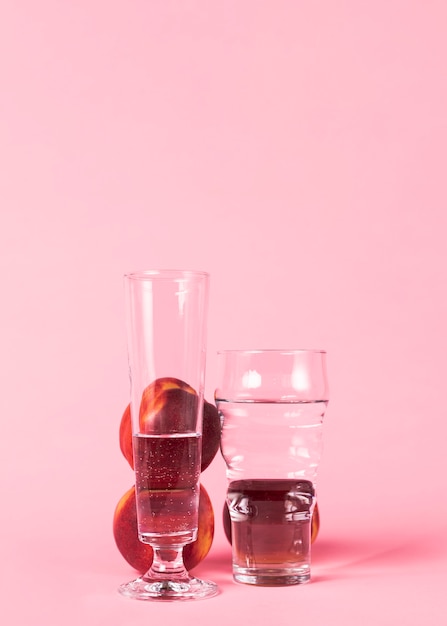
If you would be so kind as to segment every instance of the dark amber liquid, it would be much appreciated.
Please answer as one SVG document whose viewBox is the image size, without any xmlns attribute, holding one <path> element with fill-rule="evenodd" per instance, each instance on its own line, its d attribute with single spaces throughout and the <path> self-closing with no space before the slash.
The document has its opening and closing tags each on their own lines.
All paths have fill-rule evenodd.
<svg viewBox="0 0 447 626">
<path fill-rule="evenodd" d="M 292 570 L 310 561 L 311 520 L 314 502 L 314 489 L 311 481 L 291 479 L 256 479 L 230 482 L 227 496 L 232 525 L 233 561 L 235 566 L 247 571 L 253 568 Z"/>
</svg>

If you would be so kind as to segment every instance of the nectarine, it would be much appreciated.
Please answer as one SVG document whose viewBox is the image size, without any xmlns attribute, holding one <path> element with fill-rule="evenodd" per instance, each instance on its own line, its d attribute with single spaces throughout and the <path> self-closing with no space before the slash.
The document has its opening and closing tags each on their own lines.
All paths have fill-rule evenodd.
<svg viewBox="0 0 447 626">
<path fill-rule="evenodd" d="M 129 463 L 133 470 L 134 468 L 133 452 L 132 433 L 132 429 L 130 407 L 130 403 L 126 408 L 122 416 L 120 424 L 119 433 L 119 443 L 121 451 L 124 456 Z"/>
<path fill-rule="evenodd" d="M 157 434 L 160 430 L 162 420 L 169 418 L 171 432 L 175 432 L 187 426 L 193 431 L 197 404 L 197 396 L 194 390 L 186 383 L 177 379 L 168 377 L 155 380 L 144 390 L 140 410 L 140 428 L 142 433 L 148 434 L 153 433 Z M 219 450 L 221 430 L 220 420 L 217 409 L 214 405 L 205 401 L 203 408 L 202 452 L 201 471 L 205 470 L 210 464 Z M 132 441 L 132 431 L 130 405 L 128 405 L 122 415 L 119 432 L 120 449 L 132 468 L 134 468 Z"/>
<path fill-rule="evenodd" d="M 140 542 L 138 535 L 135 487 L 131 487 L 122 497 L 116 507 L 113 520 L 113 533 L 116 544 L 120 552 L 127 562 L 141 574 L 146 573 L 152 563 L 153 557 L 153 551 L 151 545 Z M 212 504 L 208 494 L 201 484 L 199 502 L 198 535 L 195 541 L 186 545 L 183 551 L 185 567 L 189 571 L 199 564 L 207 555 L 212 545 L 214 534 L 214 514 Z"/>
<path fill-rule="evenodd" d="M 198 397 L 194 389 L 185 382 L 175 378 L 166 377 L 157 379 L 145 388 L 142 397 L 139 414 L 140 426 L 140 432 L 144 434 L 161 434 L 190 431 L 194 431 L 196 422 Z"/>
<path fill-rule="evenodd" d="M 211 463 L 215 457 L 220 447 L 221 431 L 221 423 L 217 408 L 214 404 L 210 403 L 205 400 L 203 410 L 202 448 L 201 471 L 203 472 Z"/>
</svg>

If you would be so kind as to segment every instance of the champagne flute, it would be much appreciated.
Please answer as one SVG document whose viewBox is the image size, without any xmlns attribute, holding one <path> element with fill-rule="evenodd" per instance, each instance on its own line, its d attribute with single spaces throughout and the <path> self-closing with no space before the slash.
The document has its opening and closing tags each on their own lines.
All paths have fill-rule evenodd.
<svg viewBox="0 0 447 626">
<path fill-rule="evenodd" d="M 146 270 L 125 275 L 126 317 L 131 393 L 131 408 L 138 530 L 140 542 L 149 544 L 153 550 L 153 562 L 147 573 L 119 587 L 120 593 L 131 598 L 146 600 L 193 600 L 215 596 L 218 592 L 217 584 L 194 577 L 186 570 L 183 560 L 183 547 L 197 538 L 203 401 L 205 373 L 206 335 L 209 277 L 207 273 L 178 270 Z"/>
</svg>

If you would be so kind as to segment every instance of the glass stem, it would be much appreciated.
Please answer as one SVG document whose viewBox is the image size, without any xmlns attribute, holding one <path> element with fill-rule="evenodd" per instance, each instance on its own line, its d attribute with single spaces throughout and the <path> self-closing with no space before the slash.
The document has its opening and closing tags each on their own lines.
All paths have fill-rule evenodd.
<svg viewBox="0 0 447 626">
<path fill-rule="evenodd" d="M 187 579 L 189 576 L 183 561 L 183 545 L 179 546 L 159 547 L 152 546 L 154 553 L 152 565 L 147 575 L 152 578 L 178 579 Z"/>
</svg>

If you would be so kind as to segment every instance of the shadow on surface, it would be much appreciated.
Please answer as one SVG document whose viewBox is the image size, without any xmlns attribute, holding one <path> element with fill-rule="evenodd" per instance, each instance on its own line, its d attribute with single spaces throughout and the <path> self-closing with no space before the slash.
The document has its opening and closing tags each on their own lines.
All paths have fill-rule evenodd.
<svg viewBox="0 0 447 626">
<path fill-rule="evenodd" d="M 198 577 L 211 579 L 221 587 L 229 584 L 233 584 L 232 569 L 231 552 L 222 550 L 208 555 L 193 571 L 193 574 Z"/>
<path fill-rule="evenodd" d="M 371 573 L 391 568 L 396 569 L 406 568 L 432 562 L 444 557 L 445 551 L 438 541 L 425 536 L 401 537 L 384 535 L 380 537 L 360 538 L 350 540 L 344 537 L 338 541 L 334 539 L 328 540 L 322 539 L 316 541 L 312 551 L 312 561 L 315 569 L 326 568 L 337 577 L 343 570 L 352 569 L 361 570 Z M 313 580 L 317 581 L 331 578 L 329 574 L 319 576 L 317 571 Z"/>
</svg>

